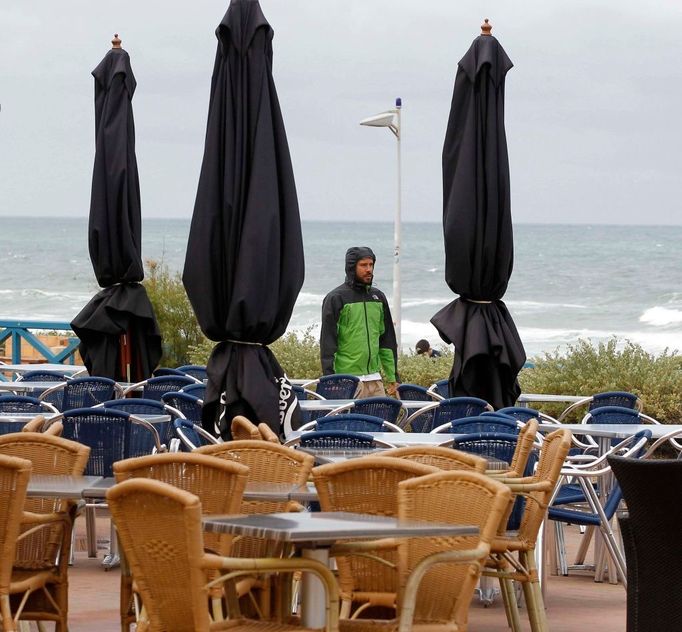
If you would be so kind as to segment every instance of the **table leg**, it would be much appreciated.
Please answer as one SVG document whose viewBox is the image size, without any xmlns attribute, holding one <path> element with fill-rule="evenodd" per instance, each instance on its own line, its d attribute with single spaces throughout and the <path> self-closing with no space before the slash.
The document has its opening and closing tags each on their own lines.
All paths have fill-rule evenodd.
<svg viewBox="0 0 682 632">
<path fill-rule="evenodd" d="M 301 596 L 301 620 L 303 627 L 310 628 L 324 628 L 326 624 L 326 610 L 325 606 L 326 596 L 326 591 L 324 585 L 316 576 L 309 572 L 304 572 L 302 577 Z M 313 549 L 302 549 L 302 557 L 318 561 L 326 566 L 329 566 L 329 548 L 315 548 Z"/>
</svg>

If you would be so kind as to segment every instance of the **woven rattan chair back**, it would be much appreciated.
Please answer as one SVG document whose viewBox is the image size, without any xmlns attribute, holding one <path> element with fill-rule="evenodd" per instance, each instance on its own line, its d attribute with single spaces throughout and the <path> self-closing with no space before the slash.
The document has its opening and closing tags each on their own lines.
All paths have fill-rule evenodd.
<svg viewBox="0 0 682 632">
<path fill-rule="evenodd" d="M 0 599 L 2 603 L 0 614 L 3 629 L 15 630 L 9 610 L 9 587 L 11 580 L 17 540 L 20 532 L 20 523 L 24 509 L 24 505 L 28 483 L 31 473 L 31 462 L 27 460 L 0 454 Z"/>
<path fill-rule="evenodd" d="M 346 511 L 385 516 L 396 516 L 398 509 L 398 483 L 411 478 L 440 471 L 434 467 L 398 458 L 368 456 L 339 463 L 324 465 L 313 469 L 312 475 L 318 492 L 320 506 L 323 511 Z M 337 557 L 340 590 L 344 599 L 342 616 L 348 616 L 354 603 L 361 606 L 353 615 L 371 605 L 393 607 L 397 598 L 398 578 L 394 569 L 379 561 L 363 557 Z M 397 561 L 397 552 L 392 550 L 376 554 L 393 566 Z"/>
<path fill-rule="evenodd" d="M 265 423 L 261 421 L 257 427 L 260 433 L 262 439 L 269 442 L 277 444 L 282 444 L 277 434 Z"/>
<path fill-rule="evenodd" d="M 437 446 L 407 446 L 405 447 L 395 448 L 382 452 L 382 457 L 400 458 L 435 467 L 445 471 L 456 470 L 469 470 L 484 473 L 487 467 L 486 459 L 470 454 L 448 448 Z"/>
<path fill-rule="evenodd" d="M 42 432 L 46 420 L 43 415 L 37 415 L 29 421 L 22 427 L 21 432 Z"/>
<path fill-rule="evenodd" d="M 426 556 L 443 551 L 461 551 L 477 549 L 477 554 L 469 563 L 451 564 L 437 564 L 430 569 L 418 585 L 414 621 L 420 623 L 441 623 L 445 629 L 465 629 L 469 605 L 492 541 L 502 522 L 512 494 L 507 487 L 480 473 L 467 471 L 437 473 L 404 481 L 398 485 L 398 514 L 401 519 L 433 521 L 478 526 L 479 535 L 469 536 L 406 539 L 399 546 L 399 576 L 400 580 L 399 611 L 405 600 L 405 586 L 416 565 Z"/>
<path fill-rule="evenodd" d="M 249 468 L 248 481 L 256 483 L 285 483 L 293 485 L 302 485 L 306 483 L 314 464 L 314 457 L 283 446 L 259 439 L 260 440 L 237 440 L 198 448 L 195 452 L 245 465 Z M 296 503 L 286 502 L 272 502 L 244 500 L 241 505 L 241 512 L 246 514 L 284 512 L 300 508 Z M 266 555 L 268 543 L 260 538 L 243 537 L 234 545 L 232 555 L 242 557 L 262 557 Z"/>
<path fill-rule="evenodd" d="M 194 453 L 164 453 L 120 461 L 114 464 L 114 472 L 117 482 L 138 478 L 144 478 L 158 480 L 196 495 L 201 501 L 203 514 L 207 515 L 232 514 L 240 512 L 240 506 L 249 468 L 238 464 L 225 461 Z M 127 629 L 134 620 L 134 610 L 132 606 L 132 581 L 129 574 L 121 573 L 121 619 L 122 629 Z M 204 546 L 207 551 L 224 555 L 230 553 L 231 537 L 207 532 L 204 536 Z"/>
<path fill-rule="evenodd" d="M 534 546 L 541 525 L 546 515 L 549 502 L 560 475 L 561 470 L 571 445 L 571 432 L 565 429 L 560 429 L 549 434 L 543 443 L 536 469 L 532 477 L 535 482 L 549 482 L 548 488 L 538 491 L 530 491 L 529 495 L 532 501 L 527 500 L 518 533 L 519 540 Z"/>
<path fill-rule="evenodd" d="M 231 426 L 231 435 L 234 440 L 260 440 L 262 438 L 257 426 L 247 418 L 238 414 L 232 419 Z"/>
<path fill-rule="evenodd" d="M 106 492 L 109 508 L 117 528 L 119 538 L 136 583 L 136 590 L 140 594 L 149 623 L 145 630 L 173 630 L 177 632 L 208 632 L 210 625 L 207 596 L 204 588 L 206 577 L 200 565 L 204 553 L 201 520 L 202 507 L 198 497 L 161 481 L 141 479 L 127 480 Z"/>
<path fill-rule="evenodd" d="M 198 496 L 201 501 L 203 512 L 208 515 L 239 513 L 244 489 L 249 471 L 246 466 L 192 452 L 193 453 L 164 453 L 123 460 L 114 464 L 114 475 L 117 482 L 134 478 L 147 478 L 161 481 L 187 491 Z M 206 534 L 204 538 L 205 546 L 212 551 L 225 555 L 229 552 L 229 538 L 220 537 L 215 534 Z"/>
<path fill-rule="evenodd" d="M 22 458 L 32 462 L 32 474 L 74 476 L 83 475 L 91 449 L 82 444 L 45 433 L 22 433 L 0 436 L 0 455 Z M 67 527 L 67 533 L 63 532 L 65 528 L 65 523 L 55 523 L 52 527 L 37 530 L 31 535 L 23 538 L 17 547 L 15 565 L 20 568 L 55 570 L 55 584 L 63 583 L 63 594 L 60 598 L 66 599 L 66 567 L 62 563 L 55 569 L 55 561 L 67 540 L 70 547 L 71 529 Z M 46 497 L 31 497 L 26 499 L 25 508 L 29 512 L 40 513 L 67 512 L 76 505 L 73 502 Z"/>
<path fill-rule="evenodd" d="M 529 419 L 519 431 L 515 450 L 508 471 L 504 474 L 507 476 L 519 477 L 523 476 L 532 453 L 535 440 L 537 436 L 538 428 L 538 423 L 536 419 Z"/>
</svg>

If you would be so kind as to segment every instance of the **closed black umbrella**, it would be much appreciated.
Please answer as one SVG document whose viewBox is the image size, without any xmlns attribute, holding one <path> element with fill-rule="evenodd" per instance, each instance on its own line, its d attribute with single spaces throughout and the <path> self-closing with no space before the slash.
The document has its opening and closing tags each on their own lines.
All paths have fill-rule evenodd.
<svg viewBox="0 0 682 632">
<path fill-rule="evenodd" d="M 138 381 L 150 376 L 161 357 L 161 335 L 145 288 L 140 284 L 144 276 L 141 254 L 141 213 L 139 181 L 135 151 L 135 133 L 131 101 L 136 87 L 128 53 L 120 47 L 120 41 L 116 34 L 112 48 L 92 73 L 95 79 L 95 119 L 96 149 L 93 173 L 88 233 L 90 257 L 98 283 L 102 288 L 72 321 L 71 327 L 81 340 L 79 351 L 90 374 L 104 376 L 119 380 Z"/>
<path fill-rule="evenodd" d="M 203 416 L 205 428 L 212 430 L 217 422 L 223 436 L 229 436 L 229 422 L 236 413 L 267 423 L 276 431 L 289 424 L 297 428 L 299 411 L 282 369 L 267 346 L 284 334 L 304 278 L 304 260 L 300 220 L 293 171 L 282 117 L 272 76 L 272 31 L 257 0 L 233 0 L 216 31 L 218 43 L 212 81 L 204 153 L 182 280 L 203 332 L 217 343 L 207 365 L 208 380 Z"/>
<path fill-rule="evenodd" d="M 511 275 L 513 262 L 513 237 L 511 213 L 509 168 L 504 121 L 504 93 L 505 77 L 512 64 L 501 45 L 491 34 L 487 19 L 482 28 L 483 34 L 476 38 L 458 65 L 449 120 L 443 150 L 443 220 L 446 260 L 446 283 L 460 297 L 438 312 L 431 320 L 443 339 L 455 345 L 455 359 L 450 378 L 450 392 L 452 396 L 465 395 L 481 397 L 497 408 L 513 405 L 520 393 L 517 377 L 525 361 L 525 352 L 512 318 L 502 300 Z"/>
</svg>

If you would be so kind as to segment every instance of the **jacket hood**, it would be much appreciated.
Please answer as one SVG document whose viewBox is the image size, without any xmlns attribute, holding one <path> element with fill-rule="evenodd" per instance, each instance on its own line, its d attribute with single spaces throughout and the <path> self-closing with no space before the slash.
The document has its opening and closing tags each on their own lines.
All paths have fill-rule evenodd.
<svg viewBox="0 0 682 632">
<path fill-rule="evenodd" d="M 357 282 L 355 272 L 356 265 L 359 260 L 369 257 L 374 262 L 376 262 L 376 257 L 372 250 L 368 247 L 355 246 L 348 249 L 346 253 L 345 266 L 345 270 L 346 276 L 345 283 L 353 287 L 365 288 L 365 285 Z"/>
</svg>

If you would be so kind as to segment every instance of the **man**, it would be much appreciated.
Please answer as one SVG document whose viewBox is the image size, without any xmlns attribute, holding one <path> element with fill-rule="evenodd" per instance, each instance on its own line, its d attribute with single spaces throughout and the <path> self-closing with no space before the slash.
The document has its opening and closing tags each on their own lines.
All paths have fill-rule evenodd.
<svg viewBox="0 0 682 632">
<path fill-rule="evenodd" d="M 442 355 L 438 350 L 431 348 L 430 343 L 425 339 L 421 339 L 416 343 L 415 348 L 417 355 L 423 355 L 426 357 L 436 358 Z"/>
<path fill-rule="evenodd" d="M 372 286 L 374 266 L 376 257 L 369 247 L 350 247 L 346 254 L 346 279 L 344 283 L 327 294 L 322 304 L 322 323 L 320 341 L 322 372 L 326 375 L 337 373 L 357 375 L 360 379 L 356 398 L 386 395 L 380 373 L 382 368 L 388 384 L 387 389 L 388 395 L 394 395 L 397 387 L 397 343 L 390 311 L 385 295 L 377 288 Z"/>
</svg>

